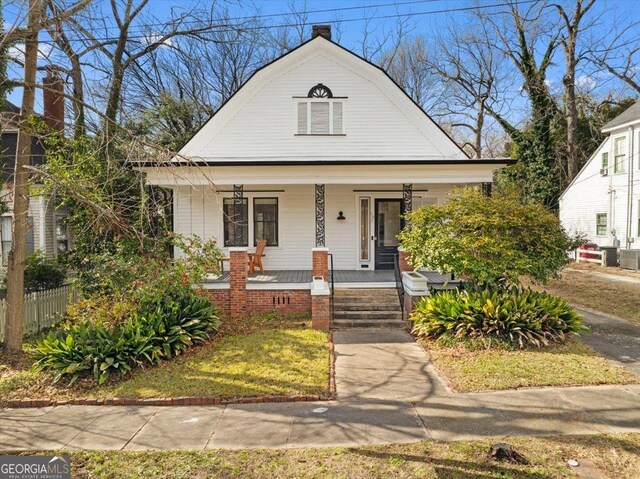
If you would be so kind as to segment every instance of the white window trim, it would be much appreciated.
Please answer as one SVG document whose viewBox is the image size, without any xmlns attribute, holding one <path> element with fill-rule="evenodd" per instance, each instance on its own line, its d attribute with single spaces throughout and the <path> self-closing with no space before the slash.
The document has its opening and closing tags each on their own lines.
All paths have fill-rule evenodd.
<svg viewBox="0 0 640 479">
<path fill-rule="evenodd" d="M 595 236 L 598 237 L 604 237 L 608 236 L 609 224 L 609 215 L 605 212 L 600 212 L 595 214 Z M 606 219 L 605 232 L 604 234 L 599 234 L 598 231 L 598 217 L 602 215 L 605 215 Z"/>
<path fill-rule="evenodd" d="M 620 136 L 613 138 L 612 145 L 613 155 L 613 161 L 612 170 L 614 175 L 624 175 L 627 171 L 627 166 L 628 150 L 627 135 L 620 135 Z M 619 155 L 617 155 L 617 150 L 616 145 L 620 140 L 624 141 L 624 145 L 623 152 Z M 617 158 L 619 156 L 623 156 L 621 163 L 620 161 L 621 170 L 617 171 L 617 167 L 618 163 Z"/>
<path fill-rule="evenodd" d="M 254 232 L 254 206 L 253 208 L 254 198 L 277 198 L 278 230 L 278 246 L 265 246 L 266 250 L 278 250 L 283 249 L 284 245 L 283 231 L 284 233 L 282 212 L 283 192 L 273 192 L 265 191 L 259 192 L 244 193 L 243 198 L 247 199 L 248 207 L 248 245 L 247 247 L 250 251 L 255 250 L 254 241 L 255 243 Z M 224 208 L 221 215 L 222 222 L 220 231 L 224 236 Z M 222 199 L 234 199 L 232 194 L 225 194 Z M 233 246 L 222 246 L 224 250 Z M 224 237 L 222 237 L 222 243 L 224 243 Z"/>
<path fill-rule="evenodd" d="M 344 97 L 332 98 L 294 98 L 294 121 L 293 130 L 294 136 L 305 137 L 342 137 L 347 135 L 346 118 L 346 105 L 348 98 Z M 311 108 L 309 104 L 314 103 L 324 103 L 328 102 L 330 104 L 329 121 L 329 129 L 330 133 L 326 134 L 311 134 Z M 333 103 L 340 102 L 343 104 L 342 109 L 342 133 L 333 133 Z M 308 106 L 306 109 L 307 117 L 307 133 L 298 133 L 298 104 L 307 102 Z"/>
</svg>

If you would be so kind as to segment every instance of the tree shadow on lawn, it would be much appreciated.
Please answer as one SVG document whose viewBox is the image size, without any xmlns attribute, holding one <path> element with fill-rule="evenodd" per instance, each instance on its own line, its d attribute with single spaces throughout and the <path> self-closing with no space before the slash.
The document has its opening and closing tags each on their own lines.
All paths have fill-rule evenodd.
<svg viewBox="0 0 640 479">
<path fill-rule="evenodd" d="M 524 469 L 534 466 L 528 466 L 492 461 L 488 457 L 471 460 L 448 459 L 435 457 L 426 451 L 424 456 L 404 453 L 391 453 L 376 451 L 368 449 L 350 449 L 353 454 L 379 459 L 384 459 L 390 462 L 395 460 L 423 464 L 433 467 L 434 472 L 437 478 L 485 479 L 489 477 L 499 477 L 525 479 L 543 479 L 555 477 L 541 472 L 529 472 Z M 474 455 L 479 455 L 480 451 L 473 450 Z M 486 452 L 489 448 L 490 443 L 486 442 Z"/>
</svg>

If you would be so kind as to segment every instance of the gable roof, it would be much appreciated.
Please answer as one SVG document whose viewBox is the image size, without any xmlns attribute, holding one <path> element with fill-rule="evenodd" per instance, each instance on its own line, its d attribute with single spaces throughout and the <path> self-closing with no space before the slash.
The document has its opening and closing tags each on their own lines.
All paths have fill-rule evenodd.
<svg viewBox="0 0 640 479">
<path fill-rule="evenodd" d="M 619 115 L 614 118 L 604 125 L 602 128 L 603 131 L 612 129 L 616 127 L 624 125 L 631 122 L 640 121 L 640 101 L 636 101 L 636 102 Z"/>
<path fill-rule="evenodd" d="M 374 68 L 377 75 L 383 74 L 385 82 L 390 82 L 394 89 L 400 92 L 404 97 L 410 101 L 414 110 L 418 111 L 428 125 L 432 125 L 436 127 L 460 158 L 452 158 L 446 161 L 459 161 L 463 160 L 472 161 L 468 154 L 459 146 L 443 128 L 428 115 L 426 111 L 412 99 L 384 69 L 350 50 L 337 43 L 322 36 L 317 36 L 306 41 L 284 54 L 256 70 L 232 96 L 227 99 L 209 119 L 192 137 L 180 150 L 180 154 L 187 156 L 191 156 L 192 147 L 195 141 L 215 118 L 226 111 L 231 103 L 253 83 L 257 81 L 266 71 L 282 61 L 282 60 L 314 42 L 326 42 L 334 47 L 365 64 L 369 68 Z M 212 161 L 197 161 L 201 164 L 219 164 L 218 162 Z M 178 158 L 174 158 L 173 163 L 174 164 L 183 162 Z M 474 160 L 485 162 L 491 160 Z M 262 164 L 270 164 L 270 162 L 265 162 Z"/>
</svg>

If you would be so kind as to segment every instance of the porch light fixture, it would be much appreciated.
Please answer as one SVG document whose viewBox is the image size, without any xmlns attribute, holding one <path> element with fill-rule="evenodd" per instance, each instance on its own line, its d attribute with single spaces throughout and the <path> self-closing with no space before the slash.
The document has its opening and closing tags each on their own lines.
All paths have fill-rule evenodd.
<svg viewBox="0 0 640 479">
<path fill-rule="evenodd" d="M 339 211 L 339 216 L 338 214 L 337 220 L 345 220 L 346 218 L 343 213 L 343 211 Z"/>
</svg>

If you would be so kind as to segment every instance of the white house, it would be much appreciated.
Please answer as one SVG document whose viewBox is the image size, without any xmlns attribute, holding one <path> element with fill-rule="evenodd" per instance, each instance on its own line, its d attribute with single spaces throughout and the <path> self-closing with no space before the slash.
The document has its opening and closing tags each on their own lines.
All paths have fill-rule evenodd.
<svg viewBox="0 0 640 479">
<path fill-rule="evenodd" d="M 638 145 L 640 141 L 640 102 L 637 102 L 624 112 L 603 126 L 602 131 L 608 135 L 565 191 L 560 198 L 560 220 L 569 233 L 583 234 L 592 242 L 601 246 L 619 246 L 624 249 L 633 249 L 640 248 L 640 221 L 639 217 L 640 203 L 640 166 Z"/>
<path fill-rule="evenodd" d="M 472 159 L 380 68 L 330 40 L 329 26 L 315 26 L 313 38 L 255 72 L 242 88 L 222 106 L 171 162 L 142 165 L 149 183 L 173 189 L 175 232 L 217 238 L 223 247 L 255 247 L 257 240 L 268 240 L 264 265 L 268 271 L 312 270 L 312 248 L 326 247 L 332 256 L 335 270 L 358 271 L 392 270 L 403 213 L 421 205 L 442 202 L 455 186 L 491 184 L 495 172 L 511 160 Z"/>
<path fill-rule="evenodd" d="M 54 197 L 43 193 L 34 185 L 33 193 L 30 197 L 28 217 L 29 228 L 26 237 L 27 253 L 40 249 L 52 258 L 68 250 L 72 239 L 67 227 L 68 209 L 57 205 Z M 8 255 L 12 247 L 13 205 L 13 177 L 17 148 L 20 108 L 5 100 L 0 111 L 0 130 L 1 134 L 0 151 L 0 197 L 7 206 L 7 210 L 0 215 L 0 271 L 5 267 Z M 62 130 L 64 125 L 64 108 L 63 83 L 58 75 L 49 72 L 43 81 L 48 86 L 43 95 L 44 110 L 42 117 L 52 128 Z M 46 161 L 45 145 L 41 138 L 33 135 L 32 140 L 31 161 L 33 165 L 40 165 Z"/>
</svg>

